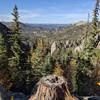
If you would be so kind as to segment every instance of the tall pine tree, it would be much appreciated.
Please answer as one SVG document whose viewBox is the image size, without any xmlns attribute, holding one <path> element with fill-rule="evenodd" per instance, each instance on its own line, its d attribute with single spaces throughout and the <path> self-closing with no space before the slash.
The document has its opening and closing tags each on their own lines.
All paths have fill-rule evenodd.
<svg viewBox="0 0 100 100">
<path fill-rule="evenodd" d="M 17 34 L 18 34 L 20 29 L 19 26 L 19 14 L 17 6 L 15 4 L 14 10 L 13 8 L 13 13 L 12 14 L 14 18 L 13 19 L 13 31 Z"/>
<path fill-rule="evenodd" d="M 99 20 L 98 22 L 99 10 L 99 3 L 100 1 L 98 0 L 96 0 L 95 8 L 93 12 L 93 13 L 92 26 L 94 35 L 98 34 L 98 28 Z"/>
<path fill-rule="evenodd" d="M 98 66 L 94 66 L 92 62 L 91 63 L 91 59 L 94 55 L 95 57 L 95 48 L 98 42 L 98 40 L 96 40 L 96 37 L 99 33 L 98 28 L 99 22 L 98 18 L 99 14 L 99 0 L 96 0 L 95 8 L 93 12 L 92 27 L 92 32 L 88 34 L 88 35 L 85 39 L 85 43 L 83 53 L 82 60 L 79 56 L 78 62 L 79 60 L 79 63 L 77 73 L 77 81 L 78 91 L 80 95 L 83 94 L 94 95 L 94 91 L 93 87 L 95 86 L 93 86 L 95 83 L 95 78 L 96 78 L 93 72 L 96 68 L 97 69 Z M 86 89 L 87 87 L 87 91 Z"/>
<path fill-rule="evenodd" d="M 12 14 L 14 18 L 13 19 L 13 30 L 12 28 L 13 33 L 11 38 L 12 42 L 11 51 L 12 49 L 13 54 L 12 59 L 11 59 L 9 64 L 12 69 L 11 68 L 13 78 L 14 80 L 14 85 L 15 85 L 14 89 L 18 91 L 25 92 L 25 87 L 30 84 L 31 70 L 32 70 L 31 63 L 31 49 L 30 44 L 27 38 L 26 40 L 24 36 L 22 40 L 22 37 L 20 32 L 20 28 L 19 26 L 20 24 L 19 19 L 19 15 L 17 6 L 15 4 L 14 10 L 13 8 L 13 12 Z"/>
<path fill-rule="evenodd" d="M 14 82 L 14 86 L 16 84 L 19 79 L 19 76 L 18 76 L 20 72 L 19 73 L 19 69 L 22 67 L 19 66 L 20 62 L 21 47 L 20 46 L 21 39 L 19 25 L 19 15 L 17 6 L 15 4 L 14 10 L 13 8 L 13 13 L 12 14 L 14 18 L 13 19 L 12 25 L 13 24 L 12 34 L 10 34 L 10 39 L 9 37 L 11 45 L 10 50 L 10 55 L 8 59 L 8 67 L 9 65 L 8 69 L 11 74 L 12 81 Z"/>
<path fill-rule="evenodd" d="M 95 9 L 94 8 L 93 13 L 92 26 L 92 32 L 89 34 L 88 35 L 85 42 L 84 51 L 84 58 L 88 60 L 91 60 L 89 59 L 93 56 L 94 52 L 94 48 L 96 48 L 99 41 L 96 37 L 99 35 L 98 27 L 99 23 L 99 18 L 98 20 L 99 12 L 99 0 L 96 0 Z"/>
<path fill-rule="evenodd" d="M 19 63 L 20 55 L 21 51 L 20 44 L 21 40 L 20 35 L 19 22 L 19 15 L 17 6 L 15 4 L 14 10 L 13 8 L 13 13 L 12 14 L 14 18 L 13 21 L 13 30 L 12 28 L 13 32 L 13 33 L 11 37 L 12 43 L 11 49 L 13 54 L 12 57 L 12 59 L 9 64 L 11 65 L 9 66 L 13 66 L 18 67 Z"/>
</svg>

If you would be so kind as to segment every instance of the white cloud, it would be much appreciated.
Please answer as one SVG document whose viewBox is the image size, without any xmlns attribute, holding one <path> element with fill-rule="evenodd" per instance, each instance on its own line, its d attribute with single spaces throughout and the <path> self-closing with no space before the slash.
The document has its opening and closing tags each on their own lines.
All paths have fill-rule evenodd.
<svg viewBox="0 0 100 100">
<path fill-rule="evenodd" d="M 31 10 L 20 10 L 19 9 L 20 17 L 25 19 L 32 18 L 39 16 L 39 13 L 36 12 Z"/>
<path fill-rule="evenodd" d="M 27 22 L 32 22 L 33 19 L 40 16 L 41 15 L 37 12 L 32 10 L 19 10 L 20 16 L 20 21 L 22 22 L 29 23 Z"/>
<path fill-rule="evenodd" d="M 38 17 L 40 14 L 31 10 L 19 10 L 20 20 L 20 21 L 24 22 L 28 22 L 28 20 L 33 19 L 36 17 Z M 14 17 L 10 14 L 0 14 L 0 21 L 11 21 L 13 18 Z"/>
<path fill-rule="evenodd" d="M 87 13 L 57 13 L 53 14 L 41 15 L 40 23 L 41 22 L 43 21 L 45 23 L 71 23 L 76 22 L 81 20 L 85 20 L 86 22 L 88 15 Z"/>
<path fill-rule="evenodd" d="M 20 21 L 26 23 L 71 23 L 76 22 L 81 20 L 85 20 L 86 22 L 88 15 L 88 13 L 86 12 L 69 12 L 65 13 L 67 12 L 61 12 L 63 13 L 59 12 L 55 12 L 57 13 L 52 12 L 48 13 L 50 12 L 47 13 L 42 11 L 42 12 L 30 10 L 19 10 L 20 16 Z M 3 21 L 12 21 L 13 17 L 11 14 L 1 14 L 0 16 L 0 20 Z M 54 9 L 53 7 L 52 9 Z"/>
<path fill-rule="evenodd" d="M 20 14 L 20 19 L 26 19 L 33 18 L 39 16 L 39 14 L 37 13 L 28 13 L 24 14 Z"/>
</svg>

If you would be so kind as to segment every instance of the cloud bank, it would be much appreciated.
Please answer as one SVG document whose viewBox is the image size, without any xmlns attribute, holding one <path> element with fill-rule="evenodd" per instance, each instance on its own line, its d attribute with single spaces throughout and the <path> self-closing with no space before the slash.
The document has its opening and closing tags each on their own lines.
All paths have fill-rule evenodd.
<svg viewBox="0 0 100 100">
<path fill-rule="evenodd" d="M 83 20 L 84 21 L 86 21 L 88 16 L 88 10 L 87 12 L 83 11 L 79 11 L 81 10 L 74 12 L 67 12 L 63 11 L 59 10 L 61 11 L 56 11 L 57 9 L 53 7 L 50 7 L 52 8 L 48 8 L 50 9 L 54 10 L 52 9 L 56 10 L 51 12 L 50 13 L 45 10 L 41 10 L 43 9 L 34 11 L 32 10 L 19 10 L 20 16 L 20 21 L 26 23 L 55 23 L 60 24 L 64 23 L 62 24 L 68 23 L 72 23 Z M 11 14 L 0 14 L 0 20 L 3 21 L 12 21 L 13 17 Z"/>
</svg>

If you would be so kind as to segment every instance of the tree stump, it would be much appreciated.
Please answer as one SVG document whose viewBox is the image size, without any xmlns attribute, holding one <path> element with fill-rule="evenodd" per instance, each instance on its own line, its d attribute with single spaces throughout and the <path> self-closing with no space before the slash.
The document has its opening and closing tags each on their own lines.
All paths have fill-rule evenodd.
<svg viewBox="0 0 100 100">
<path fill-rule="evenodd" d="M 39 81 L 37 91 L 35 95 L 31 96 L 29 100 L 75 100 L 71 95 L 68 89 L 67 84 L 64 78 L 59 76 L 51 75 L 49 76 L 44 77 Z"/>
</svg>

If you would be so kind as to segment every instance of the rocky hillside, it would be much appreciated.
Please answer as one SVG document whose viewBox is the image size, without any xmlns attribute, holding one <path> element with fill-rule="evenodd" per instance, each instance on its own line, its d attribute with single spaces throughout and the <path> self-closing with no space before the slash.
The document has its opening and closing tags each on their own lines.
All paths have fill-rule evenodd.
<svg viewBox="0 0 100 100">
<path fill-rule="evenodd" d="M 3 34 L 11 34 L 11 30 L 6 26 L 4 24 L 0 23 L 0 33 Z"/>
</svg>

